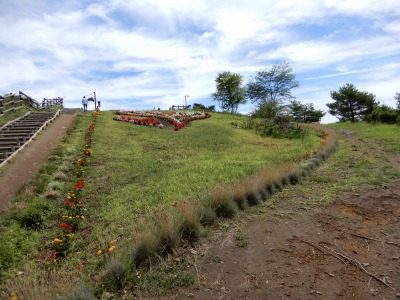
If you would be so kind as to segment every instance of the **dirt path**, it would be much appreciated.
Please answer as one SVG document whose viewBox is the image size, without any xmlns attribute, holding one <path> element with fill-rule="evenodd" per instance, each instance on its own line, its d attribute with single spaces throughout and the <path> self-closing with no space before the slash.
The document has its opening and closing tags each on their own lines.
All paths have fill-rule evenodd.
<svg viewBox="0 0 400 300">
<path fill-rule="evenodd" d="M 20 153 L 12 160 L 0 177 L 0 211 L 3 210 L 7 203 L 24 183 L 34 176 L 51 152 L 59 143 L 64 136 L 74 117 L 74 115 L 63 113 L 42 132 Z"/>
<path fill-rule="evenodd" d="M 318 201 L 330 194 L 319 182 L 307 179 L 299 185 L 290 187 L 278 195 L 272 203 L 267 202 L 246 212 L 237 219 L 220 223 L 218 232 L 207 239 L 201 241 L 200 245 L 181 255 L 184 257 L 189 256 L 189 270 L 196 275 L 196 283 L 190 287 L 176 289 L 156 299 L 400 299 L 400 179 L 391 184 L 373 188 L 367 188 L 355 191 L 330 195 L 334 201 L 329 204 L 322 204 Z M 345 133 L 346 140 L 354 147 L 355 155 L 369 155 L 383 158 L 396 169 L 400 170 L 400 154 L 386 152 L 377 145 L 368 144 L 351 133 Z M 337 184 L 343 184 L 350 169 L 340 168 L 336 172 Z M 323 166 L 313 175 L 320 180 L 329 178 Z M 146 295 L 139 295 L 143 299 L 153 299 Z"/>
</svg>

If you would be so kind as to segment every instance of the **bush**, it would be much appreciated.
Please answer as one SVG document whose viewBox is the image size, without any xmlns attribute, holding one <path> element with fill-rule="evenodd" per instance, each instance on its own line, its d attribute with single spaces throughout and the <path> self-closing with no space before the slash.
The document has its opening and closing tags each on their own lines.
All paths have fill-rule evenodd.
<svg viewBox="0 0 400 300">
<path fill-rule="evenodd" d="M 308 134 L 307 130 L 294 123 L 290 122 L 290 117 L 286 116 L 282 116 L 274 119 L 266 119 L 261 122 L 257 125 L 257 131 L 261 131 L 261 135 L 276 138 L 299 139 L 304 138 Z"/>
</svg>

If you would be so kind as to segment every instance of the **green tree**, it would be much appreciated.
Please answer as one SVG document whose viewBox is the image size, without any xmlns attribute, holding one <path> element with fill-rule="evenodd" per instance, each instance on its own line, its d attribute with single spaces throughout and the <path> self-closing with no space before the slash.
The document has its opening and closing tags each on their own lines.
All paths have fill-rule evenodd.
<svg viewBox="0 0 400 300">
<path fill-rule="evenodd" d="M 396 107 L 397 105 L 397 110 L 399 110 L 400 112 L 400 93 L 398 92 L 397 92 L 394 97 L 394 98 L 397 102 Z"/>
<path fill-rule="evenodd" d="M 369 114 L 365 116 L 364 120 L 367 122 L 374 123 L 379 123 L 394 124 L 397 122 L 398 116 L 398 112 L 397 110 L 393 108 L 383 104 L 384 105 L 379 105 L 375 107 L 373 111 Z"/>
<path fill-rule="evenodd" d="M 252 103 L 257 102 L 264 102 L 275 101 L 276 103 L 280 103 L 284 100 L 293 98 L 291 92 L 293 88 L 297 88 L 299 86 L 299 82 L 295 78 L 292 69 L 288 63 L 284 62 L 279 64 L 274 65 L 271 69 L 262 69 L 257 72 L 256 76 L 251 79 L 247 86 L 247 94 Z"/>
<path fill-rule="evenodd" d="M 194 103 L 193 106 L 193 110 L 200 110 L 211 111 L 215 111 L 215 105 L 210 106 L 206 107 L 206 106 L 200 103 Z"/>
<path fill-rule="evenodd" d="M 335 102 L 327 104 L 330 114 L 338 117 L 340 121 L 349 121 L 354 122 L 362 119 L 362 117 L 371 113 L 377 104 L 375 95 L 371 93 L 358 91 L 353 84 L 346 83 L 344 86 L 340 87 L 338 92 L 336 91 L 331 91 L 331 97 Z"/>
<path fill-rule="evenodd" d="M 275 100 L 262 100 L 257 103 L 257 108 L 253 111 L 252 116 L 257 118 L 270 119 L 274 120 L 281 116 L 285 115 L 285 107 Z"/>
<path fill-rule="evenodd" d="M 246 98 L 245 88 L 242 86 L 243 82 L 243 76 L 237 73 L 233 73 L 228 71 L 226 71 L 217 75 L 215 80 L 216 84 L 216 91 L 210 95 L 217 101 L 221 108 L 225 111 L 229 111 L 236 114 L 239 104 L 243 104 L 247 103 Z"/>
<path fill-rule="evenodd" d="M 294 120 L 298 122 L 311 123 L 318 123 L 322 120 L 321 119 L 326 113 L 321 110 L 317 110 L 315 109 L 313 104 L 311 103 L 304 104 L 299 101 L 293 100 L 292 100 L 287 106 L 289 114 L 291 115 Z"/>
</svg>

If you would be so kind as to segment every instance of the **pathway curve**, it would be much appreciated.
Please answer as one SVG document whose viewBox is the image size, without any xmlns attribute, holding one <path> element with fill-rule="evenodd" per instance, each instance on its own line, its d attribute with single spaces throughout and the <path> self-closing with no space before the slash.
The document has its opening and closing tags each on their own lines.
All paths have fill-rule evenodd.
<svg viewBox="0 0 400 300">
<path fill-rule="evenodd" d="M 0 176 L 0 211 L 3 210 L 7 203 L 16 193 L 21 186 L 34 176 L 51 152 L 60 142 L 66 133 L 75 116 L 75 115 L 62 113 L 61 115 L 44 130 L 20 153 L 5 167 L 7 169 Z"/>
</svg>

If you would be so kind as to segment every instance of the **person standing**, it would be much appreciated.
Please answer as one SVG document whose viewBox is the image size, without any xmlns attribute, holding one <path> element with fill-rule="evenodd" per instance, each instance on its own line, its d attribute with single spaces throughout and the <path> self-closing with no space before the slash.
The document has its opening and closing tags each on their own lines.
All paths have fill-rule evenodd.
<svg viewBox="0 0 400 300">
<path fill-rule="evenodd" d="M 88 101 L 85 96 L 84 96 L 82 100 L 82 103 L 84 112 L 87 112 L 87 109 Z"/>
</svg>

